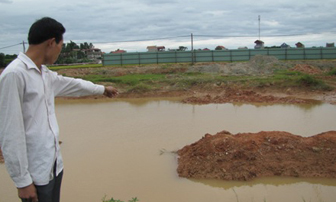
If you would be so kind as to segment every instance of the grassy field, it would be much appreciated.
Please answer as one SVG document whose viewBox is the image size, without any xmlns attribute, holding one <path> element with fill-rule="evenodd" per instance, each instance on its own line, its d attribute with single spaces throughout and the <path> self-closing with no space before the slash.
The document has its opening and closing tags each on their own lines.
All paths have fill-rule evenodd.
<svg viewBox="0 0 336 202">
<path fill-rule="evenodd" d="M 155 67 L 143 72 L 135 71 L 134 68 L 143 69 L 147 65 L 137 66 L 113 66 L 105 67 L 100 64 L 95 65 L 58 66 L 49 68 L 56 71 L 65 70 L 64 76 L 68 76 L 67 70 L 71 71 L 89 68 L 91 70 L 84 74 L 74 75 L 77 77 L 97 83 L 116 86 L 124 92 L 135 93 L 164 90 L 169 91 L 176 91 L 187 90 L 193 88 L 197 88 L 205 90 L 210 90 L 218 87 L 222 87 L 228 85 L 234 85 L 245 88 L 273 88 L 280 89 L 296 88 L 304 90 L 314 90 L 329 91 L 335 89 L 329 82 L 325 82 L 327 76 L 332 77 L 336 74 L 336 67 L 326 73 L 318 75 L 311 75 L 287 69 L 281 69 L 275 70 L 273 74 L 265 75 L 224 75 L 206 72 L 187 72 L 188 64 L 182 64 L 173 68 L 171 64 L 165 64 L 155 65 Z M 331 78 L 334 82 L 336 78 Z"/>
</svg>

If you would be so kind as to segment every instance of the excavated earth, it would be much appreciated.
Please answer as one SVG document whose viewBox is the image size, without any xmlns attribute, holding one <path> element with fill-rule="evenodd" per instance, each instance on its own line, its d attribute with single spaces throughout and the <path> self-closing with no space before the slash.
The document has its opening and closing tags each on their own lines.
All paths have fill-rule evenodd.
<svg viewBox="0 0 336 202">
<path fill-rule="evenodd" d="M 207 134 L 200 140 L 179 150 L 178 166 L 177 171 L 180 177 L 203 179 L 201 178 L 229 180 L 240 180 L 244 181 L 259 177 L 279 176 L 336 178 L 336 131 L 331 131 L 323 133 L 310 137 L 303 137 L 285 132 L 277 131 L 253 133 L 244 133 L 232 134 L 226 131 L 222 131 L 214 135 Z"/>
</svg>

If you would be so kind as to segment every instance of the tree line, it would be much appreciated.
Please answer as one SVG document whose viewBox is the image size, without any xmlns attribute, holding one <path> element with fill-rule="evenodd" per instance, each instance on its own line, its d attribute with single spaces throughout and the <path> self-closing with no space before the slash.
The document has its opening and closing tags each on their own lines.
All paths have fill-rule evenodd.
<svg viewBox="0 0 336 202">
<path fill-rule="evenodd" d="M 0 68 L 2 67 L 6 67 L 10 62 L 14 60 L 17 56 L 16 54 L 10 55 L 6 54 L 6 56 L 4 53 L 0 53 Z"/>
<path fill-rule="evenodd" d="M 90 50 L 94 48 L 94 45 L 91 43 L 86 43 L 88 42 L 80 43 L 78 46 L 75 42 L 71 41 L 69 43 L 65 43 L 64 42 L 63 47 L 58 59 L 55 64 L 63 64 L 82 63 L 93 62 L 88 57 L 88 50 Z"/>
<path fill-rule="evenodd" d="M 87 54 L 89 50 L 93 49 L 94 47 L 95 46 L 91 43 L 83 42 L 85 43 L 80 43 L 79 45 L 72 41 L 68 42 L 70 43 L 64 43 L 60 54 L 58 59 L 55 64 L 65 64 L 80 63 L 84 63 L 93 62 L 93 61 L 89 59 Z M 16 58 L 17 58 L 17 54 L 11 54 L 13 55 L 8 54 L 0 53 L 0 68 L 5 67 L 12 61 Z"/>
</svg>

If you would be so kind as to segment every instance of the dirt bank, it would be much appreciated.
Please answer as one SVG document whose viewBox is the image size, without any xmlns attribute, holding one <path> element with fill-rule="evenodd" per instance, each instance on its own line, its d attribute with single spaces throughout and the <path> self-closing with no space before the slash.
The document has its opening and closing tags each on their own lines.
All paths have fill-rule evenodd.
<svg viewBox="0 0 336 202">
<path fill-rule="evenodd" d="M 280 176 L 336 178 L 336 131 L 325 132 L 311 137 L 303 137 L 285 132 L 277 131 L 253 133 L 239 133 L 234 135 L 226 131 L 223 131 L 214 135 L 206 134 L 203 138 L 196 142 L 183 148 L 178 151 L 179 158 L 177 171 L 180 177 L 193 178 L 204 178 L 230 180 L 249 180 L 258 177 Z"/>
<path fill-rule="evenodd" d="M 305 98 L 301 98 L 293 96 L 284 96 L 284 97 L 277 95 L 271 95 L 261 94 L 251 90 L 233 89 L 229 87 L 218 94 L 212 95 L 208 94 L 201 96 L 193 96 L 183 99 L 182 102 L 187 103 L 195 104 L 226 103 L 238 103 L 236 102 L 245 103 L 258 103 L 279 104 L 303 104 L 314 103 L 318 102 L 317 100 Z"/>
<path fill-rule="evenodd" d="M 2 154 L 1 147 L 0 149 L 0 163 L 4 163 L 4 160 Z"/>
</svg>

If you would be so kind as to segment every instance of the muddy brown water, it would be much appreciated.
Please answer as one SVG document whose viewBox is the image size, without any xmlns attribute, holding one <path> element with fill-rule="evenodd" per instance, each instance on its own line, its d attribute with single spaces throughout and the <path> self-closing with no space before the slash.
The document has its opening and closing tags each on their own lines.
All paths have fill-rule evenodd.
<svg viewBox="0 0 336 202">
<path fill-rule="evenodd" d="M 57 100 L 56 111 L 60 127 L 62 144 L 62 150 L 65 166 L 62 193 L 62 201 L 99 202 L 104 196 L 127 201 L 136 196 L 142 202 L 200 201 L 236 201 L 245 202 L 256 201 L 279 202 L 316 201 L 331 202 L 336 200 L 336 179 L 268 178 L 257 179 L 249 182 L 232 182 L 212 180 L 200 180 L 179 178 L 176 173 L 177 157 L 172 151 L 176 151 L 186 145 L 197 141 L 206 133 L 214 134 L 222 130 L 226 130 L 232 133 L 280 130 L 303 136 L 309 136 L 329 130 L 336 130 L 336 106 L 327 104 L 315 105 L 262 105 L 240 104 L 220 104 L 198 105 L 183 104 L 174 99 L 116 99 L 114 100 Z M 6 171 L 5 166 L 0 164 L 0 202 L 17 201 L 17 192 Z"/>
</svg>

